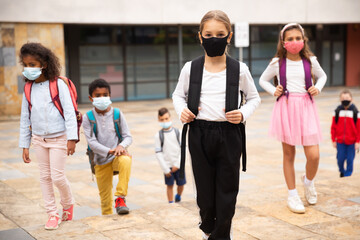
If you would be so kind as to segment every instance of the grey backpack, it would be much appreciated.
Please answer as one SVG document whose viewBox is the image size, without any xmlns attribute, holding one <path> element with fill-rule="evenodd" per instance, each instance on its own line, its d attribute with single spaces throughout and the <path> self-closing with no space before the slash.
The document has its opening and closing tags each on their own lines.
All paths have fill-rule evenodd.
<svg viewBox="0 0 360 240">
<path fill-rule="evenodd" d="M 159 136 L 161 145 L 161 151 L 160 151 L 161 153 L 163 149 L 164 139 L 164 131 L 162 128 L 159 132 Z M 180 139 L 180 134 L 178 129 L 177 128 L 173 128 L 175 132 L 176 136 L 177 139 L 180 146 L 181 146 Z"/>
</svg>

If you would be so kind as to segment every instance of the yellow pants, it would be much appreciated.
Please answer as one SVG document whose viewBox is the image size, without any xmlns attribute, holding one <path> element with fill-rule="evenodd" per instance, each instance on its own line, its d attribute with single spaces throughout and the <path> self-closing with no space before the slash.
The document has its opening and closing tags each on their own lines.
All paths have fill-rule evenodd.
<svg viewBox="0 0 360 240">
<path fill-rule="evenodd" d="M 115 196 L 121 196 L 126 197 L 128 188 L 128 183 L 130 178 L 131 166 L 132 159 L 128 156 L 122 155 L 116 157 L 113 161 L 107 164 L 103 165 L 95 165 L 95 175 L 99 192 L 101 203 L 101 209 L 103 215 L 113 214 L 113 210 L 112 206 L 113 200 L 112 193 L 113 183 L 112 185 L 113 175 L 113 170 L 119 170 L 118 179 L 118 183 L 116 189 Z"/>
</svg>

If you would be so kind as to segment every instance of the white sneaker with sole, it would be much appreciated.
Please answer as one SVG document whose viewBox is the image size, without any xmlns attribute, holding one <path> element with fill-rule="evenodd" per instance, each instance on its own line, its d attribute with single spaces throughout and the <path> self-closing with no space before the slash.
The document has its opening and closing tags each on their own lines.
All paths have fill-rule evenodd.
<svg viewBox="0 0 360 240">
<path fill-rule="evenodd" d="M 208 239 L 210 235 L 211 234 L 207 234 L 203 233 L 202 239 L 204 240 L 208 240 Z"/>
<path fill-rule="evenodd" d="M 305 209 L 303 204 L 299 196 L 297 194 L 296 196 L 288 197 L 287 204 L 288 207 L 292 212 L 297 213 L 305 213 Z"/>
<path fill-rule="evenodd" d="M 310 205 L 313 205 L 317 203 L 317 193 L 314 185 L 314 181 L 312 181 L 312 182 L 309 186 L 305 185 L 304 179 L 305 181 L 305 173 L 301 178 L 302 181 L 304 186 L 304 191 L 305 197 L 307 201 Z"/>
</svg>

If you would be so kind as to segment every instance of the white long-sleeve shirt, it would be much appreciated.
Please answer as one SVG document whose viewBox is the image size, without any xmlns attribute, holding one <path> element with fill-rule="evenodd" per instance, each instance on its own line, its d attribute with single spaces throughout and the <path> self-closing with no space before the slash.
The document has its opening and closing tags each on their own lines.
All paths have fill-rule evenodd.
<svg viewBox="0 0 360 240">
<path fill-rule="evenodd" d="M 165 131 L 164 132 L 164 141 L 162 150 L 161 148 L 161 143 L 158 131 L 155 135 L 155 147 L 156 157 L 162 170 L 163 170 L 164 174 L 170 173 L 170 168 L 174 166 L 178 168 L 180 168 L 180 153 L 181 149 L 180 146 L 179 141 L 177 138 L 174 128 L 169 129 L 171 130 Z M 179 135 L 180 137 L 181 135 L 181 130 Z"/>
<path fill-rule="evenodd" d="M 199 107 L 201 108 L 196 118 L 197 119 L 212 121 L 227 121 L 225 114 L 226 78 L 226 69 L 217 73 L 208 72 L 204 66 Z M 245 121 L 254 111 L 261 101 L 252 77 L 246 64 L 240 62 L 239 91 L 239 104 L 240 106 L 241 97 L 240 90 L 244 92 L 246 101 L 246 103 L 239 109 L 243 116 L 243 121 Z M 175 110 L 180 118 L 183 109 L 187 107 L 187 101 L 189 86 L 191 62 L 187 62 L 181 71 L 178 83 L 172 97 Z"/>
<path fill-rule="evenodd" d="M 302 60 L 294 61 L 286 59 L 286 84 L 287 90 L 291 93 L 306 93 L 307 91 L 305 87 L 305 73 L 303 64 Z M 279 67 L 279 58 L 273 58 L 272 60 L 259 79 L 259 83 L 262 88 L 266 91 L 272 95 L 274 95 L 276 88 L 271 82 L 276 75 L 278 80 L 280 84 Z M 325 73 L 321 67 L 315 56 L 310 56 L 311 66 L 311 71 L 317 80 L 315 86 L 320 92 L 326 83 L 327 77 Z"/>
<path fill-rule="evenodd" d="M 77 122 L 73 104 L 70 95 L 69 88 L 63 80 L 58 79 L 59 98 L 64 112 L 64 119 L 53 103 L 50 95 L 49 84 L 49 80 L 39 83 L 34 82 L 31 89 L 31 100 L 32 108 L 30 118 L 29 117 L 29 105 L 24 93 L 23 95 L 21 111 L 20 127 L 19 148 L 29 148 L 31 141 L 31 134 L 39 135 L 44 138 L 54 138 L 66 134 L 68 140 L 78 140 L 77 129 Z M 32 132 L 30 129 L 31 125 Z"/>
</svg>

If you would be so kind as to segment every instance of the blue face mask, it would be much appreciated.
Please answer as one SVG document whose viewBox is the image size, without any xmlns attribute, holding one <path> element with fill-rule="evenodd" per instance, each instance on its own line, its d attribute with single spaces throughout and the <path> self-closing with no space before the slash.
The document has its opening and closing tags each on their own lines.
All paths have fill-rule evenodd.
<svg viewBox="0 0 360 240">
<path fill-rule="evenodd" d="M 112 102 L 111 103 L 110 97 L 96 97 L 98 98 L 93 98 L 93 102 L 92 103 L 94 107 L 101 111 L 103 111 L 107 109 Z"/>
<path fill-rule="evenodd" d="M 42 68 L 32 67 L 24 67 L 24 71 L 22 73 L 26 79 L 27 78 L 29 80 L 35 80 L 40 77 L 40 76 L 42 72 Z"/>
<path fill-rule="evenodd" d="M 171 121 L 169 122 L 159 122 L 159 124 L 163 129 L 167 129 L 171 127 L 172 126 L 172 122 Z"/>
</svg>

